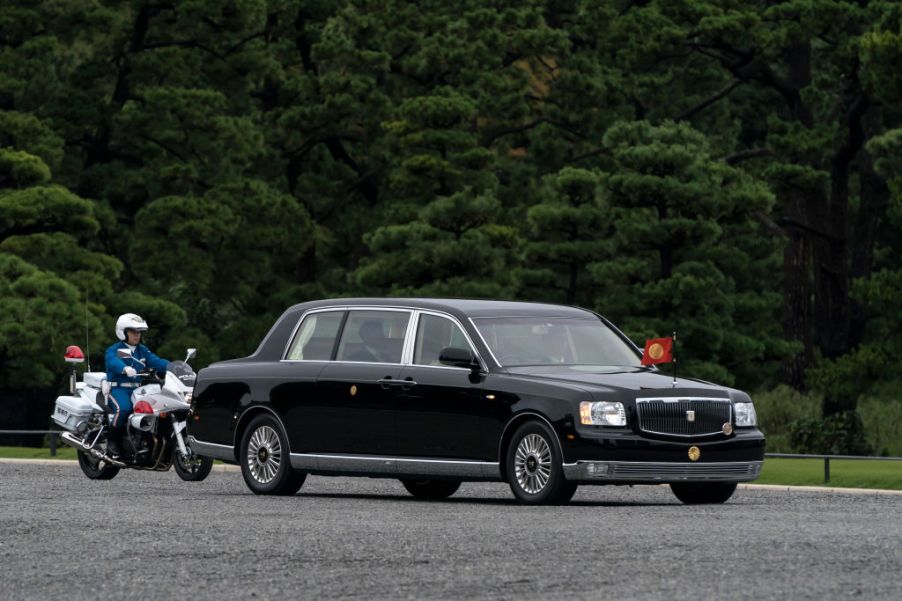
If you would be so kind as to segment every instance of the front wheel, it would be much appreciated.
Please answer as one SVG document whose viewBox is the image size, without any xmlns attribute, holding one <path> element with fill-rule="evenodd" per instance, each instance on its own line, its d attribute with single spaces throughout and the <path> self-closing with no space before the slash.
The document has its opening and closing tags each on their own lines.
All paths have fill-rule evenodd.
<svg viewBox="0 0 902 601">
<path fill-rule="evenodd" d="M 262 414 L 253 419 L 242 437 L 240 452 L 242 474 L 247 485 L 254 494 L 269 495 L 293 495 L 300 489 L 306 478 L 306 473 L 296 471 L 291 467 L 287 438 L 277 420 L 268 414 Z"/>
<path fill-rule="evenodd" d="M 120 471 L 119 467 L 102 461 L 83 451 L 78 450 L 77 455 L 80 468 L 87 477 L 93 480 L 109 480 L 116 476 Z"/>
<path fill-rule="evenodd" d="M 685 504 L 721 504 L 727 501 L 733 494 L 737 487 L 737 483 L 731 482 L 690 483 L 670 483 L 671 490 L 679 500 Z"/>
<path fill-rule="evenodd" d="M 426 500 L 439 500 L 447 498 L 454 494 L 460 488 L 461 482 L 450 480 L 446 481 L 440 480 L 416 480 L 402 479 L 401 482 L 409 493 L 415 497 Z"/>
<path fill-rule="evenodd" d="M 506 473 L 511 490 L 520 503 L 532 505 L 544 505 L 565 504 L 572 498 L 577 488 L 577 484 L 564 479 L 561 455 L 555 443 L 555 433 L 543 423 L 536 421 L 526 423 L 519 427 L 514 434 L 508 446 L 506 457 Z"/>
<path fill-rule="evenodd" d="M 184 459 L 178 450 L 174 450 L 175 460 L 173 464 L 176 472 L 182 480 L 198 482 L 203 480 L 210 474 L 213 464 L 213 458 L 196 455 L 192 454 L 189 458 Z"/>
</svg>

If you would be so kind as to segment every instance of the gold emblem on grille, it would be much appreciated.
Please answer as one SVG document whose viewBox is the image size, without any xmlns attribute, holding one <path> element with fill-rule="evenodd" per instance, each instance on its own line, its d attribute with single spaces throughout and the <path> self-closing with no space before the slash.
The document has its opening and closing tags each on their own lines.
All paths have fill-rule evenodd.
<svg viewBox="0 0 902 601">
<path fill-rule="evenodd" d="M 351 396 L 355 396 L 357 393 L 357 389 L 356 385 L 352 385 L 350 388 L 350 392 Z"/>
<path fill-rule="evenodd" d="M 695 446 L 691 446 L 688 451 L 688 456 L 691 461 L 697 461 L 700 457 L 700 449 Z"/>
<path fill-rule="evenodd" d="M 729 436 L 733 431 L 732 425 L 728 422 L 727 422 L 723 424 L 722 429 L 724 434 Z"/>
</svg>

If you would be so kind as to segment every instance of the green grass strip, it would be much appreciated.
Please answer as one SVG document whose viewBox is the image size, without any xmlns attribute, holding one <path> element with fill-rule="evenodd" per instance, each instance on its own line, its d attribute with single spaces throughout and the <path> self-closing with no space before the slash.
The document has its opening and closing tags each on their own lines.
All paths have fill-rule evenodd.
<svg viewBox="0 0 902 601">
<path fill-rule="evenodd" d="M 830 482 L 824 482 L 824 461 L 820 459 L 800 459 L 766 458 L 761 476 L 755 483 L 806 486 L 825 486 L 851 488 L 864 488 L 902 490 L 902 461 L 836 460 L 830 460 Z"/>
<path fill-rule="evenodd" d="M 51 456 L 49 448 L 18 447 L 0 446 L 0 458 L 15 458 L 38 459 L 60 459 L 73 460 L 77 458 L 75 449 L 61 443 L 57 448 L 56 456 Z"/>
</svg>

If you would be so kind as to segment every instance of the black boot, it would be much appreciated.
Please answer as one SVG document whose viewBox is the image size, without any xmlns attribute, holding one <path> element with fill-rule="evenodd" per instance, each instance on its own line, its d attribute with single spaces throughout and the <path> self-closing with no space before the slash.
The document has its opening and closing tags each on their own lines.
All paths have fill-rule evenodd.
<svg viewBox="0 0 902 601">
<path fill-rule="evenodd" d="M 111 458 L 117 460 L 121 458 L 121 432 L 114 428 L 111 428 L 108 435 L 106 453 Z"/>
</svg>

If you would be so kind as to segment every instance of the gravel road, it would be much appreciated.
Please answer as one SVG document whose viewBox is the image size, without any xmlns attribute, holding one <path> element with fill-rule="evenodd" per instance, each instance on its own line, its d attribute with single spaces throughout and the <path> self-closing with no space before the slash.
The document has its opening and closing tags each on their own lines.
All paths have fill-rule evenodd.
<svg viewBox="0 0 902 601">
<path fill-rule="evenodd" d="M 681 506 L 666 487 L 582 487 L 568 507 L 537 508 L 516 506 L 506 484 L 466 484 L 447 502 L 414 501 L 396 480 L 310 477 L 299 494 L 286 498 L 252 496 L 237 472 L 215 472 L 203 483 L 183 483 L 172 473 L 122 472 L 110 482 L 89 482 L 74 465 L 0 464 L 0 596 L 4 599 L 62 599 L 76 601 L 104 598 L 135 599 L 395 599 L 756 599 L 860 599 L 898 601 L 902 596 L 902 497 L 741 489 L 725 506 Z"/>
</svg>

